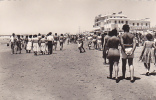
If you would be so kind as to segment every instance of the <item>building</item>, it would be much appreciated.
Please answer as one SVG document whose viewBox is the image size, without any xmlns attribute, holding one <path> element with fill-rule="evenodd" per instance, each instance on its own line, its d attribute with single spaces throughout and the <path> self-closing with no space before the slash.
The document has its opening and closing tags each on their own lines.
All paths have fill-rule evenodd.
<svg viewBox="0 0 156 100">
<path fill-rule="evenodd" d="M 122 12 L 118 12 L 120 13 L 116 13 L 105 15 L 99 15 L 95 17 L 94 23 L 93 27 L 94 31 L 102 31 L 102 32 L 106 31 L 110 31 L 115 28 L 119 31 L 122 31 L 122 27 L 124 24 L 128 24 L 130 27 L 131 31 L 147 31 L 150 27 L 150 22 L 148 18 L 145 19 L 135 20 L 127 18 L 127 16 L 123 15 Z"/>
</svg>

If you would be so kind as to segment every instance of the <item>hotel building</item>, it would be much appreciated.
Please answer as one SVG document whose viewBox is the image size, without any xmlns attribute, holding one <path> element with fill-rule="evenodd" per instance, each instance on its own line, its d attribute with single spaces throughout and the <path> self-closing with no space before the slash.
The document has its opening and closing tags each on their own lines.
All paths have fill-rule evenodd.
<svg viewBox="0 0 156 100">
<path fill-rule="evenodd" d="M 116 13 L 105 15 L 99 15 L 95 17 L 94 23 L 93 27 L 94 31 L 102 31 L 102 32 L 106 31 L 110 31 L 115 28 L 119 31 L 123 31 L 122 28 L 122 27 L 124 24 L 128 24 L 130 26 L 130 30 L 133 31 L 147 31 L 150 27 L 150 22 L 148 18 L 145 19 L 135 20 L 127 18 L 127 16 L 123 15 L 122 12 L 120 12 L 118 13 L 116 15 Z"/>
</svg>

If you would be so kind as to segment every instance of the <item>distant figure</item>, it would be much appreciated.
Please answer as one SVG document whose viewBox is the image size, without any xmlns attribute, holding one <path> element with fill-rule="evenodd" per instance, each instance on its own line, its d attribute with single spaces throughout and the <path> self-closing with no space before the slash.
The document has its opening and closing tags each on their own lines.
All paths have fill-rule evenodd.
<svg viewBox="0 0 156 100">
<path fill-rule="evenodd" d="M 115 69 L 115 75 L 116 83 L 120 82 L 119 81 L 118 76 L 119 69 L 118 65 L 120 57 L 120 52 L 118 48 L 120 41 L 118 37 L 117 36 L 117 30 L 115 29 L 113 29 L 111 33 L 111 37 L 108 39 L 107 46 L 109 48 L 107 57 L 109 60 L 110 68 L 109 66 L 110 75 L 106 78 L 108 78 L 112 79 L 113 65 Z"/>
<path fill-rule="evenodd" d="M 33 41 L 32 39 L 33 45 L 33 49 L 34 55 L 38 56 L 37 55 L 37 54 L 40 50 L 39 43 L 39 37 L 38 39 L 37 35 L 33 35 Z"/>
<path fill-rule="evenodd" d="M 24 40 L 24 47 L 26 51 L 26 53 L 28 53 L 27 49 L 25 48 L 27 48 L 28 40 L 28 36 L 27 34 Z"/>
<path fill-rule="evenodd" d="M 22 34 L 20 38 L 21 40 L 21 49 L 25 48 L 24 47 L 24 38 Z"/>
<path fill-rule="evenodd" d="M 41 50 L 42 56 L 44 54 L 45 56 L 46 50 L 46 40 L 44 35 L 42 35 L 41 42 Z"/>
<path fill-rule="evenodd" d="M 57 45 L 58 37 L 56 32 L 55 34 L 54 37 L 54 41 L 55 51 L 57 47 Z"/>
<path fill-rule="evenodd" d="M 129 32 L 130 28 L 129 25 L 125 24 L 122 29 L 124 30 L 124 35 L 123 33 L 120 37 L 121 41 L 121 45 L 122 49 L 121 48 L 122 58 L 122 72 L 123 78 L 125 78 L 126 66 L 126 62 L 128 58 L 128 62 L 130 69 L 130 79 L 131 77 L 130 81 L 133 82 L 134 82 L 134 68 L 133 63 L 134 53 L 136 46 L 136 41 L 135 36 L 130 33 Z"/>
<path fill-rule="evenodd" d="M 100 35 L 102 36 L 101 40 L 102 50 L 103 48 L 104 40 L 105 34 L 103 33 Z"/>
<path fill-rule="evenodd" d="M 26 49 L 27 51 L 26 52 L 30 53 L 32 49 L 32 35 L 29 35 L 28 41 Z"/>
<path fill-rule="evenodd" d="M 104 38 L 103 48 L 103 52 L 104 64 L 107 64 L 106 58 L 107 60 L 108 49 L 109 49 L 106 44 L 107 44 L 108 41 L 111 35 L 111 30 L 108 34 L 108 36 L 107 34 Z"/>
<path fill-rule="evenodd" d="M 54 37 L 52 36 L 52 32 L 49 32 L 49 35 L 47 36 L 48 46 L 48 54 L 52 54 L 53 50 L 53 45 Z"/>
<path fill-rule="evenodd" d="M 21 41 L 22 41 L 19 34 L 18 36 L 17 34 L 16 47 L 15 51 L 16 49 L 16 55 L 17 53 L 21 54 L 21 49 L 22 51 L 21 45 L 22 45 Z"/>
<path fill-rule="evenodd" d="M 68 33 L 67 39 L 67 43 L 69 46 L 70 40 L 70 35 Z"/>
<path fill-rule="evenodd" d="M 97 44 L 98 50 L 101 50 L 101 46 L 102 48 L 101 44 L 101 40 L 102 38 L 101 33 L 98 33 L 97 40 Z"/>
<path fill-rule="evenodd" d="M 10 39 L 11 49 L 11 54 L 14 54 L 15 49 L 14 51 L 15 47 L 15 41 L 16 43 L 15 33 L 13 33 Z"/>
<path fill-rule="evenodd" d="M 81 34 L 78 39 L 78 48 L 80 51 L 80 53 L 86 52 L 85 51 L 85 50 L 83 46 L 83 38 Z M 83 52 L 82 51 L 83 48 Z"/>
<path fill-rule="evenodd" d="M 42 37 L 40 33 L 39 33 L 37 37 L 38 37 L 38 43 L 39 47 L 38 49 L 41 53 L 41 41 Z"/>
<path fill-rule="evenodd" d="M 87 37 L 89 50 L 90 50 L 92 42 L 92 38 L 93 39 L 91 35 L 90 35 Z"/>
<path fill-rule="evenodd" d="M 64 42 L 64 37 L 62 33 L 61 36 L 59 38 L 60 46 L 60 50 L 64 49 L 63 48 L 63 42 L 64 44 L 63 40 Z"/>
<path fill-rule="evenodd" d="M 154 53 L 152 49 L 154 46 L 155 50 L 156 48 L 154 41 L 152 41 L 153 37 L 151 34 L 148 34 L 146 35 L 147 41 L 145 41 L 144 46 L 140 57 L 140 61 L 141 59 L 143 63 L 144 61 L 144 65 L 147 70 L 146 73 L 147 77 L 148 76 L 150 75 L 149 70 L 150 72 L 150 63 L 154 63 L 155 62 Z"/>
<path fill-rule="evenodd" d="M 97 49 L 97 37 L 96 32 L 94 32 L 93 39 L 94 48 Z"/>
</svg>

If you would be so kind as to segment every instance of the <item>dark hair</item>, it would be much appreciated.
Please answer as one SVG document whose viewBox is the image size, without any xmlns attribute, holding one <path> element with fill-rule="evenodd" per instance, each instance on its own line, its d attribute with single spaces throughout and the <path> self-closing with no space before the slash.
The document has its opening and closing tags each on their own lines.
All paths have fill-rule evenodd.
<svg viewBox="0 0 156 100">
<path fill-rule="evenodd" d="M 108 36 L 112 36 L 112 31 L 109 31 L 108 34 Z"/>
<path fill-rule="evenodd" d="M 49 35 L 53 34 L 51 33 L 53 32 L 49 32 Z"/>
<path fill-rule="evenodd" d="M 63 34 L 60 35 L 63 36 Z"/>
<path fill-rule="evenodd" d="M 26 35 L 26 38 L 28 38 L 28 35 Z"/>
<path fill-rule="evenodd" d="M 94 36 L 96 33 L 97 32 L 94 32 Z"/>
<path fill-rule="evenodd" d="M 39 34 L 38 32 L 38 36 L 41 36 L 40 32 Z"/>
<path fill-rule="evenodd" d="M 146 36 L 146 37 L 149 41 L 153 38 L 152 34 L 148 33 Z"/>
<path fill-rule="evenodd" d="M 42 39 L 43 38 L 46 36 L 42 35 Z"/>
<path fill-rule="evenodd" d="M 111 36 L 117 36 L 118 33 L 117 32 L 116 28 L 111 31 Z"/>
<path fill-rule="evenodd" d="M 17 35 L 18 38 L 20 38 L 20 35 Z"/>
<path fill-rule="evenodd" d="M 124 32 L 129 32 L 130 28 L 129 25 L 125 24 L 124 26 L 123 24 L 122 30 L 123 28 Z"/>
<path fill-rule="evenodd" d="M 57 33 L 54 34 L 57 35 Z"/>
<path fill-rule="evenodd" d="M 99 36 L 102 34 L 99 32 L 98 35 Z"/>
<path fill-rule="evenodd" d="M 32 38 L 32 35 L 29 35 L 29 38 Z"/>
<path fill-rule="evenodd" d="M 33 34 L 33 37 L 37 37 L 36 33 L 34 36 Z"/>
<path fill-rule="evenodd" d="M 82 35 L 79 35 L 80 38 L 82 38 Z"/>
<path fill-rule="evenodd" d="M 12 36 L 15 36 L 15 33 L 12 33 Z"/>
</svg>

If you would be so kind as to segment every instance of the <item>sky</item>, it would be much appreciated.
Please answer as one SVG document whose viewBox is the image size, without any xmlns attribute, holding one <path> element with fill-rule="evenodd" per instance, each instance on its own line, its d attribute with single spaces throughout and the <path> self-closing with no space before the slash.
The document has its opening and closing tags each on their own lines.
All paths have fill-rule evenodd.
<svg viewBox="0 0 156 100">
<path fill-rule="evenodd" d="M 0 0 L 0 35 L 6 34 L 7 35 L 14 33 L 19 34 L 36 34 L 40 33 L 42 34 L 46 34 L 49 32 L 61 34 L 59 33 L 69 33 L 74 34 L 79 32 L 88 31 L 92 31 L 95 17 L 99 15 L 100 14 L 109 14 L 121 12 L 129 18 L 132 19 L 139 19 L 150 18 L 151 23 L 151 27 L 156 25 L 156 0 Z"/>
</svg>

